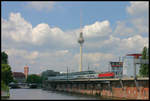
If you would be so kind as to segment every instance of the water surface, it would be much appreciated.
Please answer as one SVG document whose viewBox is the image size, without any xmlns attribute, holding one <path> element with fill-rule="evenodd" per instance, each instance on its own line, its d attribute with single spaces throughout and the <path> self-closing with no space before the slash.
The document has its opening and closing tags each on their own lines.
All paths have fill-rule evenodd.
<svg viewBox="0 0 150 101">
<path fill-rule="evenodd" d="M 32 101 L 32 99 L 34 100 L 38 99 L 37 100 L 39 99 L 48 100 L 70 100 L 68 99 L 75 100 L 94 100 L 99 99 L 99 98 L 88 96 L 79 95 L 75 94 L 66 93 L 58 92 L 50 91 L 39 89 L 10 89 L 10 99 L 9 97 L 10 101 L 12 99 L 17 99 L 15 100 L 20 99 L 25 100 L 29 99 L 27 100 L 31 99 Z"/>
</svg>

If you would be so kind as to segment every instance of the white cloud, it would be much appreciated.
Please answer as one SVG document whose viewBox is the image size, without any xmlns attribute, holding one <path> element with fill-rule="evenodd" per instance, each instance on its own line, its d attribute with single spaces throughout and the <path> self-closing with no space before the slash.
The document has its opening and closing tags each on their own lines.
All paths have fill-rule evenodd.
<svg viewBox="0 0 150 101">
<path fill-rule="evenodd" d="M 69 50 L 57 50 L 59 51 L 51 52 L 41 52 L 40 57 L 45 57 L 43 58 L 48 57 L 52 57 L 52 59 L 56 58 L 60 58 L 65 56 L 69 54 Z"/>
<path fill-rule="evenodd" d="M 39 54 L 37 51 L 28 52 L 27 50 L 18 49 L 10 48 L 11 49 L 7 49 L 5 50 L 8 55 L 11 56 L 18 56 L 28 60 L 33 60 L 37 58 Z"/>
<path fill-rule="evenodd" d="M 44 1 L 46 2 L 40 1 L 32 1 L 34 2 L 29 2 L 27 6 L 35 9 L 39 11 L 44 10 L 42 9 L 50 11 L 53 7 L 54 6 L 54 2 L 50 1 Z"/>
<path fill-rule="evenodd" d="M 128 7 L 126 8 L 127 12 L 131 15 L 140 15 L 144 13 L 148 13 L 148 2 L 146 1 L 132 1 L 134 2 L 130 2 L 130 6 L 126 6 Z"/>
<path fill-rule="evenodd" d="M 77 29 L 72 31 L 68 31 L 64 32 L 64 31 L 57 27 L 53 27 L 53 28 L 48 25 L 49 24 L 43 23 L 39 24 L 33 28 L 32 29 L 32 25 L 28 22 L 26 21 L 22 18 L 20 13 L 11 13 L 8 21 L 4 19 L 2 19 L 2 32 L 4 36 L 8 37 L 17 42 L 25 42 L 30 43 L 36 45 L 42 45 L 46 43 L 64 46 L 73 46 L 77 45 L 77 33 L 79 36 L 79 30 Z M 110 34 L 111 29 L 109 26 L 109 21 L 105 20 L 107 21 L 97 22 L 91 25 L 88 25 L 83 28 L 84 37 L 93 38 L 100 36 L 102 36 L 100 37 L 107 36 L 109 32 Z M 12 25 L 14 26 L 9 26 Z"/>
<path fill-rule="evenodd" d="M 147 46 L 148 48 L 148 40 L 149 40 L 147 37 L 143 37 L 139 35 L 134 35 L 136 36 L 130 37 L 126 39 L 121 40 L 121 42 L 120 42 L 118 50 L 121 51 L 132 52 L 136 51 L 134 52 L 141 52 L 144 46 Z"/>
<path fill-rule="evenodd" d="M 25 57 L 28 59 L 36 59 L 38 57 L 39 53 L 36 51 L 34 51 Z"/>
<path fill-rule="evenodd" d="M 148 12 L 149 8 L 148 10 L 148 2 L 144 2 L 140 1 L 142 2 L 130 2 L 130 5 L 126 7 L 127 14 L 131 16 L 128 17 L 128 19 L 121 21 L 117 21 L 117 24 L 115 29 L 113 33 L 115 36 L 120 37 L 125 37 L 127 38 L 132 37 L 138 34 L 145 36 L 148 36 L 149 29 L 148 26 L 149 25 Z"/>
<path fill-rule="evenodd" d="M 131 18 L 130 22 L 132 23 L 134 27 L 132 27 L 136 29 L 134 30 L 138 30 L 136 31 L 142 33 L 140 34 L 147 33 L 148 33 L 149 29 L 148 30 L 149 20 L 149 16 L 148 18 L 149 14 L 148 16 L 149 12 L 149 8 L 147 7 L 149 7 L 148 2 L 144 1 L 139 2 L 141 1 L 137 2 L 130 2 L 130 6 L 127 6 L 126 11 L 127 9 L 128 14 L 132 15 L 130 16 Z"/>
<path fill-rule="evenodd" d="M 98 40 L 97 38 L 97 40 L 93 42 L 93 41 L 86 42 L 84 47 L 87 49 L 84 49 L 92 52 L 97 52 L 97 51 L 106 53 L 110 52 L 108 53 L 113 53 L 113 51 L 118 49 L 118 45 L 120 44 L 121 39 L 118 37 L 116 37 L 112 35 L 109 36 L 104 39 L 100 39 Z"/>
<path fill-rule="evenodd" d="M 110 24 L 108 20 L 106 20 L 101 22 L 97 21 L 93 24 L 91 25 L 87 25 L 83 27 L 83 33 L 85 36 L 86 37 L 100 37 L 107 36 L 111 31 Z"/>
<path fill-rule="evenodd" d="M 34 28 L 33 29 L 31 35 L 32 33 L 31 41 L 36 44 L 36 43 L 41 44 L 45 41 L 46 37 L 47 39 L 48 37 L 51 32 L 51 30 L 48 24 L 42 23 L 40 24 L 39 24 Z"/>
<path fill-rule="evenodd" d="M 138 17 L 140 18 L 135 18 L 131 20 L 132 23 L 136 29 L 136 30 L 142 34 L 146 34 L 145 33 L 147 34 L 149 32 L 148 23 L 149 25 L 148 18 L 149 17 Z"/>
<path fill-rule="evenodd" d="M 114 59 L 117 57 L 110 53 L 104 53 L 96 52 L 94 53 L 83 53 L 83 68 L 85 71 L 88 67 L 88 63 L 89 64 L 91 69 L 95 69 L 95 66 L 97 70 L 100 71 L 106 71 L 110 68 L 108 67 L 109 61 L 115 60 Z M 79 57 L 80 59 L 80 54 L 75 54 L 74 56 L 74 60 L 76 60 L 79 67 L 80 60 Z"/>
<path fill-rule="evenodd" d="M 109 39 L 104 41 L 101 46 L 103 46 L 100 48 L 104 48 L 105 46 L 105 50 L 108 52 L 113 53 L 111 54 L 116 54 L 116 56 L 126 55 L 128 52 L 132 53 L 136 53 L 141 52 L 144 46 L 147 46 L 148 48 L 148 42 L 149 38 L 147 37 L 143 37 L 139 34 L 133 36 L 132 37 L 121 39 L 117 37 L 111 36 L 110 35 Z"/>
<path fill-rule="evenodd" d="M 113 54 L 107 53 L 100 53 L 97 52 L 93 53 L 83 53 L 83 60 L 86 62 L 93 63 L 91 64 L 100 63 L 98 64 L 103 63 L 100 61 L 110 60 L 114 58 L 115 56 Z M 75 60 L 78 60 L 79 63 L 80 59 L 80 54 L 75 54 L 74 57 Z"/>
<path fill-rule="evenodd" d="M 61 46 L 59 45 L 63 46 L 67 46 L 65 47 L 76 44 L 76 40 L 77 39 L 73 38 L 73 35 L 67 32 L 62 31 L 61 29 L 57 27 L 51 28 L 48 24 L 42 23 L 43 24 L 39 24 L 34 28 L 33 28 L 32 32 L 32 36 L 31 40 L 32 38 L 32 43 L 36 44 L 41 45 L 45 43 L 53 44 L 56 45 Z"/>
<path fill-rule="evenodd" d="M 134 34 L 135 33 L 133 28 L 131 27 L 127 27 L 126 23 L 122 21 L 118 21 L 115 29 L 113 33 L 115 34 L 113 35 L 122 36 L 130 36 Z"/>
<path fill-rule="evenodd" d="M 84 55 L 86 56 L 84 57 L 88 57 L 86 58 L 94 62 L 99 62 L 103 60 L 113 59 L 111 58 L 115 57 L 111 54 L 109 53 L 89 53 Z"/>
<path fill-rule="evenodd" d="M 59 45 L 71 45 L 75 43 L 76 42 L 75 38 L 72 37 L 72 34 L 66 33 L 61 30 L 61 29 L 56 27 L 52 28 L 47 24 L 43 23 L 37 25 L 36 27 L 32 28 L 32 25 L 28 22 L 26 21 L 22 18 L 20 13 L 11 13 L 8 21 L 4 19 L 2 19 L 2 33 L 4 38 L 9 38 L 17 42 L 23 42 L 30 43 L 36 45 L 42 45 L 42 44 L 47 42 L 52 43 L 59 43 Z M 74 43 L 73 41 L 74 39 Z"/>
<path fill-rule="evenodd" d="M 4 19 L 3 21 L 2 19 L 2 33 L 5 38 L 11 38 L 16 41 L 19 42 L 21 41 L 26 42 L 30 42 L 31 37 L 32 25 L 28 22 L 26 21 L 22 18 L 20 13 L 10 13 L 10 16 L 8 21 Z"/>
<path fill-rule="evenodd" d="M 97 51 L 106 53 L 110 53 L 115 55 L 119 57 L 120 56 L 127 54 L 128 52 L 131 53 L 138 53 L 138 52 L 140 53 L 145 45 L 146 46 L 148 47 L 149 43 L 148 44 L 149 39 L 148 37 L 144 37 L 139 34 L 135 34 L 137 35 L 131 36 L 127 38 L 120 39 L 119 37 L 114 37 L 116 36 L 110 35 L 106 40 L 100 41 L 102 40 L 99 40 L 95 42 L 88 42 L 86 45 L 86 49 L 83 50 L 93 51 L 94 49 L 94 52 L 98 52 Z"/>
</svg>

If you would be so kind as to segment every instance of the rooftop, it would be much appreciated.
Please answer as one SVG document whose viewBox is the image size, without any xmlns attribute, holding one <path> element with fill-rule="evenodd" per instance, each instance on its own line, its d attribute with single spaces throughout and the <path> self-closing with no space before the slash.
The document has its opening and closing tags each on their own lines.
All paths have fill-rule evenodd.
<svg viewBox="0 0 150 101">
<path fill-rule="evenodd" d="M 21 72 L 13 72 L 13 77 L 25 77 L 25 74 Z"/>
</svg>

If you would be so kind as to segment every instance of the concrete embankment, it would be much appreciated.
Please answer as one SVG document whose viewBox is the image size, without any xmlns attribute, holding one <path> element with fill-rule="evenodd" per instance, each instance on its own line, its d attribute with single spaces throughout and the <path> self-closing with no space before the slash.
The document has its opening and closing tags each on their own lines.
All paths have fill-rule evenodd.
<svg viewBox="0 0 150 101">
<path fill-rule="evenodd" d="M 9 91 L 6 91 L 2 90 L 1 93 L 1 97 L 2 99 L 6 99 L 9 98 L 10 94 L 9 95 Z"/>
</svg>

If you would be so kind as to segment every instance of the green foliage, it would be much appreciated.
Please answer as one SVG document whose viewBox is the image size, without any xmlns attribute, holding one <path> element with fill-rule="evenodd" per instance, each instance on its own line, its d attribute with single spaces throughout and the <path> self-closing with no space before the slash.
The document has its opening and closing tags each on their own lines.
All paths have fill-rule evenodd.
<svg viewBox="0 0 150 101">
<path fill-rule="evenodd" d="M 18 81 L 17 80 L 13 80 L 14 83 L 18 83 Z"/>
<path fill-rule="evenodd" d="M 2 52 L 1 55 L 1 60 L 2 64 L 8 64 L 8 55 L 4 52 Z"/>
<path fill-rule="evenodd" d="M 139 76 L 148 77 L 149 75 L 149 64 L 141 64 L 139 74 L 141 75 Z M 144 47 L 142 53 L 142 59 L 149 59 L 149 53 L 147 47 Z"/>
<path fill-rule="evenodd" d="M 41 77 L 35 74 L 32 74 L 28 76 L 27 79 L 27 83 L 41 83 Z"/>
<path fill-rule="evenodd" d="M 8 64 L 8 55 L 4 52 L 2 52 L 1 55 L 1 63 L 2 61 L 1 65 L 2 63 L 1 68 L 1 82 L 2 82 L 7 85 L 12 81 L 13 81 L 12 73 L 11 68 Z"/>
<path fill-rule="evenodd" d="M 5 84 L 3 80 L 1 82 L 1 90 L 8 91 L 9 89 L 9 87 Z"/>
<path fill-rule="evenodd" d="M 6 85 L 7 85 L 14 80 L 13 79 L 11 68 L 8 64 L 2 64 L 1 73 L 1 78 Z"/>
</svg>

